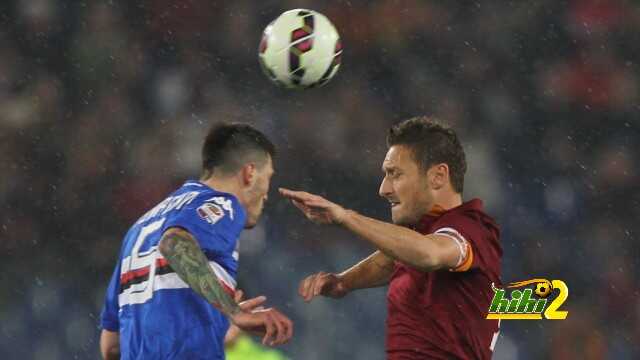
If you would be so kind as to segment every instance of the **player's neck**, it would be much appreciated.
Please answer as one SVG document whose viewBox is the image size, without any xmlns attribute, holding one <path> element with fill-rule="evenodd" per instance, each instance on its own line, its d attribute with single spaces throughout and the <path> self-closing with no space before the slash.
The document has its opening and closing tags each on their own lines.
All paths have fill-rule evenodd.
<svg viewBox="0 0 640 360">
<path fill-rule="evenodd" d="M 200 182 L 204 184 L 217 191 L 222 192 L 228 193 L 233 195 L 240 200 L 241 194 L 240 187 L 237 183 L 237 178 L 232 177 L 219 178 L 212 176 L 205 180 L 200 180 Z"/>
<path fill-rule="evenodd" d="M 462 197 L 460 193 L 451 192 L 438 198 L 435 202 L 435 206 L 442 208 L 444 210 L 448 210 L 462 205 Z"/>
</svg>

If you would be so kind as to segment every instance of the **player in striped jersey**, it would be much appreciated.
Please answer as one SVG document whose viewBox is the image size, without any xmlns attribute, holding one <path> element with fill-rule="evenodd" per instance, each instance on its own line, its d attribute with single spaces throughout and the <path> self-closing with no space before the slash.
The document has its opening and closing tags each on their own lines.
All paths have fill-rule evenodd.
<svg viewBox="0 0 640 360">
<path fill-rule="evenodd" d="M 238 124 L 225 125 L 213 127 L 206 138 L 203 148 L 203 174 L 200 181 L 189 181 L 141 217 L 129 230 L 124 239 L 116 267 L 108 287 L 101 317 L 101 353 L 105 359 L 224 359 L 223 339 L 231 321 L 243 330 L 263 336 L 263 344 L 278 345 L 290 340 L 293 329 L 291 321 L 277 310 L 257 308 L 266 300 L 262 296 L 238 304 L 234 299 L 236 291 L 237 239 L 243 229 L 255 226 L 263 210 L 273 170 L 274 145 L 261 133 L 248 125 Z"/>
</svg>

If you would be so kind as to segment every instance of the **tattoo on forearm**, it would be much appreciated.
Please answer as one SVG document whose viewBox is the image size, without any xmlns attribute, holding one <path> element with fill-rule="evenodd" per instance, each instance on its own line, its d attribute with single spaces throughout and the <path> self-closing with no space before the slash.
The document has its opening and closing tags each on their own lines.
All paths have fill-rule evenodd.
<svg viewBox="0 0 640 360">
<path fill-rule="evenodd" d="M 226 315 L 232 315 L 236 313 L 240 310 L 234 299 L 226 292 L 213 271 L 209 265 L 208 260 L 195 240 L 189 234 L 171 233 L 163 237 L 162 253 L 178 276 L 188 284 L 191 288 L 217 307 Z"/>
</svg>

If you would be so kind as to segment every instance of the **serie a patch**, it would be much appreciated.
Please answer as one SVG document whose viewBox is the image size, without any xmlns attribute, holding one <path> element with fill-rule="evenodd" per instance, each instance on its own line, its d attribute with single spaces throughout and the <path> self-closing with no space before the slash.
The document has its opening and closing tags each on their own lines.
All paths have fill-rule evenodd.
<svg viewBox="0 0 640 360">
<path fill-rule="evenodd" d="M 205 203 L 197 208 L 197 212 L 200 217 L 201 218 L 211 224 L 217 223 L 220 219 L 224 217 L 225 213 L 219 205 L 212 203 Z"/>
</svg>

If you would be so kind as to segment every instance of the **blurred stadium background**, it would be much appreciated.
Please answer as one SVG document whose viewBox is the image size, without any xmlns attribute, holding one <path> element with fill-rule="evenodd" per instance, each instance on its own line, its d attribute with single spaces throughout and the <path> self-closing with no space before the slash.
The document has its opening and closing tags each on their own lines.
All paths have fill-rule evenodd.
<svg viewBox="0 0 640 360">
<path fill-rule="evenodd" d="M 466 179 L 465 198 L 481 197 L 503 228 L 504 282 L 540 277 L 566 280 L 570 290 L 567 321 L 503 322 L 495 359 L 640 359 L 640 221 L 638 158 L 640 154 L 640 2 L 619 0 L 459 1 L 254 1 L 162 0 L 113 1 L 22 0 L 0 2 L 0 271 L 0 352 L 2 359 L 97 359 L 98 321 L 104 291 L 124 233 L 131 222 L 187 178 L 198 177 L 199 151 L 204 132 L 216 120 L 245 120 L 266 131 L 280 147 L 273 187 L 286 186 L 317 192 L 368 215 L 388 220 L 387 204 L 377 197 L 386 128 L 408 116 L 433 114 L 455 126 L 465 145 L 470 166 Z M 341 301 L 321 300 L 305 305 L 296 295 L 297 282 L 312 271 L 339 271 L 373 251 L 369 246 L 342 231 L 312 226 L 274 192 L 260 226 L 242 237 L 239 282 L 250 295 L 265 294 L 297 322 L 295 341 L 281 349 L 292 359 L 384 359 L 385 289 L 359 291 Z M 342 70 L 326 87 L 303 92 L 287 92 L 273 87 L 260 72 L 256 55 L 262 28 L 285 9 L 309 7 L 326 14 L 340 30 L 345 50 Z"/>
</svg>

